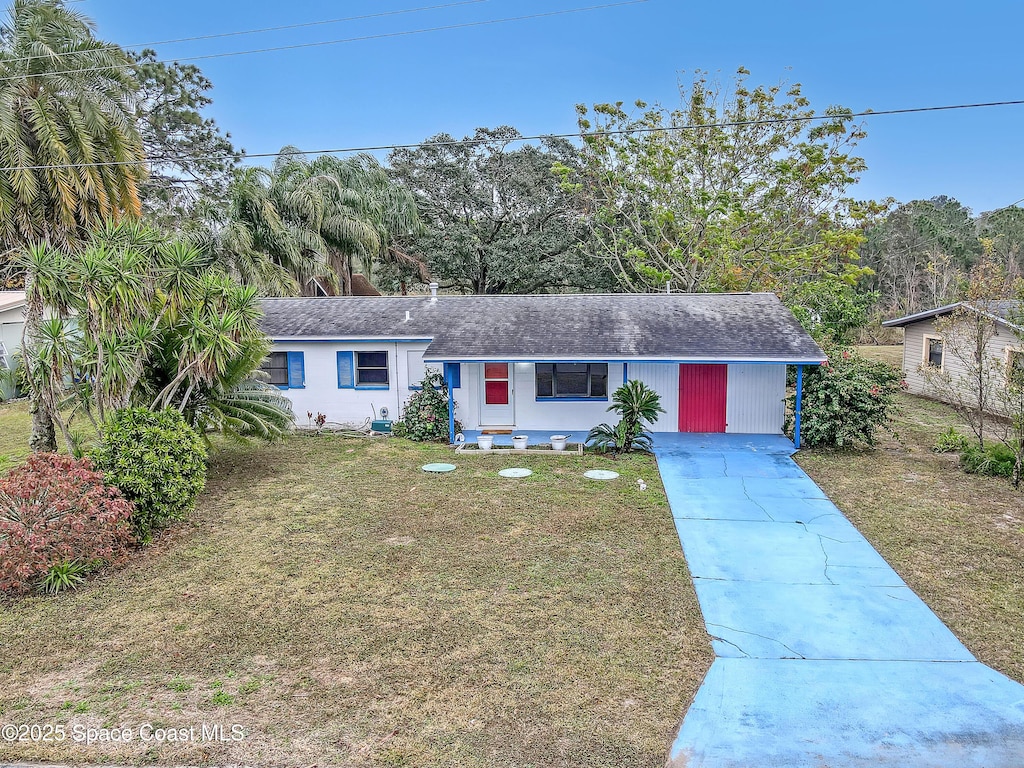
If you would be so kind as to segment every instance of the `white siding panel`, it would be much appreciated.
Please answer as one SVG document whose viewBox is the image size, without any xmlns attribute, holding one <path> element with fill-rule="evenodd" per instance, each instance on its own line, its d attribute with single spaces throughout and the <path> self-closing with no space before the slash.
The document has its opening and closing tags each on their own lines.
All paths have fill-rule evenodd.
<svg viewBox="0 0 1024 768">
<path fill-rule="evenodd" d="M 679 365 L 674 363 L 629 363 L 628 368 L 628 378 L 642 381 L 657 392 L 661 398 L 661 404 L 667 413 L 661 415 L 651 430 L 657 432 L 677 432 L 679 423 L 678 410 L 679 388 Z"/>
<path fill-rule="evenodd" d="M 726 411 L 727 433 L 778 434 L 782 432 L 785 412 L 784 403 L 786 380 L 786 366 L 763 364 L 730 364 L 728 368 L 728 385 Z"/>
</svg>

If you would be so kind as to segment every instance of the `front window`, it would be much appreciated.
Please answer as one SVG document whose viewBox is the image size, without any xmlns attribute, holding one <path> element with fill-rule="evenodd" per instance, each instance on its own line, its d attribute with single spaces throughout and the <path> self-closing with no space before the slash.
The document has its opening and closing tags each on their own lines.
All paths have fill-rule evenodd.
<svg viewBox="0 0 1024 768">
<path fill-rule="evenodd" d="M 929 367 L 942 368 L 943 364 L 943 339 L 936 337 L 925 337 L 925 362 Z"/>
<path fill-rule="evenodd" d="M 378 352 L 356 352 L 357 386 L 389 387 L 388 359 L 386 350 Z"/>
<path fill-rule="evenodd" d="M 288 356 L 287 352 L 272 352 L 266 357 L 259 368 L 269 375 L 269 383 L 281 387 L 286 387 L 289 385 L 288 364 Z"/>
<path fill-rule="evenodd" d="M 535 366 L 537 399 L 580 398 L 592 398 L 607 399 L 608 367 L 606 363 L 539 363 Z"/>
</svg>

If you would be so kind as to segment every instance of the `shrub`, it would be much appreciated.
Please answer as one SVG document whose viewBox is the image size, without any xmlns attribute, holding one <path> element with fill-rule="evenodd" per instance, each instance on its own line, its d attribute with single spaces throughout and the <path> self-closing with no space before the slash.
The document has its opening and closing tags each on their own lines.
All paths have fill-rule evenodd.
<svg viewBox="0 0 1024 768">
<path fill-rule="evenodd" d="M 940 434 L 932 451 L 938 453 L 958 453 L 967 450 L 971 444 L 968 438 L 953 427 L 949 427 L 947 430 Z"/>
<path fill-rule="evenodd" d="M 845 448 L 861 445 L 874 446 L 877 429 L 890 423 L 897 406 L 896 395 L 902 387 L 901 373 L 888 363 L 868 360 L 849 348 L 827 345 L 828 360 L 821 365 L 804 369 L 801 435 L 806 445 L 834 448 Z M 789 397 L 790 408 L 794 406 L 795 394 Z"/>
<path fill-rule="evenodd" d="M 392 425 L 392 434 L 416 441 L 428 441 L 449 442 L 448 390 L 442 374 L 436 371 L 428 370 L 420 384 L 421 389 L 414 392 L 406 403 L 401 419 Z M 461 425 L 456 422 L 456 432 L 461 431 Z"/>
<path fill-rule="evenodd" d="M 43 578 L 45 586 L 56 592 L 59 588 L 76 586 L 81 579 L 84 564 L 116 562 L 124 556 L 132 541 L 130 521 L 134 506 L 116 488 L 106 485 L 102 476 L 88 459 L 80 459 L 54 454 L 36 454 L 0 480 L 0 591 L 21 591 L 38 579 Z"/>
<path fill-rule="evenodd" d="M 993 476 L 1012 477 L 1016 457 L 1013 451 L 1002 443 L 989 443 L 982 449 L 973 445 L 967 447 L 961 452 L 960 461 L 961 468 L 967 473 Z"/>
<path fill-rule="evenodd" d="M 206 460 L 207 452 L 202 436 L 188 424 L 178 410 L 170 409 L 157 412 L 137 408 L 119 410 L 104 426 L 102 440 L 93 453 L 97 467 L 103 471 L 108 482 L 116 486 L 136 505 L 132 523 L 137 534 L 145 541 L 150 537 L 152 531 L 184 517 L 193 507 L 197 497 L 205 485 Z"/>
<path fill-rule="evenodd" d="M 646 429 L 644 424 L 652 424 L 658 419 L 658 414 L 665 412 L 660 403 L 660 397 L 657 392 L 638 380 L 630 380 L 617 389 L 612 396 L 612 403 L 607 410 L 616 412 L 620 416 L 620 420 L 614 427 L 606 423 L 595 426 L 588 434 L 586 442 L 603 452 L 610 450 L 616 453 L 638 450 L 650 451 L 652 446 L 652 437 Z"/>
</svg>

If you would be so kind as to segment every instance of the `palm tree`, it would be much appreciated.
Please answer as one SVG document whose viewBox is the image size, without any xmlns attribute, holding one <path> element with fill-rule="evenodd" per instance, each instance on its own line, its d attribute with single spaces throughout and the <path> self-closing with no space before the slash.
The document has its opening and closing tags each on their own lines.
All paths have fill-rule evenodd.
<svg viewBox="0 0 1024 768">
<path fill-rule="evenodd" d="M 0 238 L 7 251 L 38 240 L 65 249 L 77 243 L 85 231 L 101 220 L 140 215 L 138 184 L 144 175 L 142 142 L 135 124 L 131 62 L 123 50 L 93 37 L 93 23 L 80 13 L 66 7 L 63 0 L 15 0 L 0 31 L 0 184 Z"/>
<path fill-rule="evenodd" d="M 420 224 L 414 198 L 404 188 L 396 186 L 373 156 L 363 154 L 344 159 L 324 155 L 311 161 L 294 147 L 283 147 L 272 169 L 250 168 L 239 170 L 231 186 L 229 207 L 201 244 L 218 262 L 244 282 L 272 295 L 290 295 L 306 290 L 315 278 L 326 278 L 342 295 L 352 293 L 352 277 L 358 266 L 371 279 L 376 262 L 391 262 L 414 268 L 426 282 L 430 278 L 422 262 L 397 248 L 396 239 L 418 232 Z"/>
<path fill-rule="evenodd" d="M 106 219 L 139 216 L 138 183 L 144 175 L 142 142 L 135 125 L 131 63 L 124 51 L 94 38 L 92 23 L 85 16 L 66 7 L 64 0 L 14 0 L 0 29 L 0 248 L 7 256 L 37 242 L 66 252 L 77 245 L 90 227 Z M 56 450 L 52 414 L 38 391 L 33 388 L 33 450 Z M 43 315 L 30 309 L 26 317 L 24 348 L 27 352 L 38 336 Z M 27 290 L 32 294 L 33 271 L 23 272 Z M 30 383 L 37 379 L 29 368 L 34 356 L 24 355 Z"/>
</svg>

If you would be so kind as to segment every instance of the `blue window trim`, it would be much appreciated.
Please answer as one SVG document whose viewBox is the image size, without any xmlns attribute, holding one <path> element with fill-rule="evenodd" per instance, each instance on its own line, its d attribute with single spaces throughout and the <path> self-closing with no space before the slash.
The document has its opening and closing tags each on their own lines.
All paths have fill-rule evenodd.
<svg viewBox="0 0 1024 768">
<path fill-rule="evenodd" d="M 286 351 L 287 358 L 288 386 L 283 386 L 279 385 L 279 389 L 305 389 L 304 353 L 300 351 Z M 298 364 L 299 374 L 299 382 L 294 384 L 292 374 L 294 364 Z"/>
<path fill-rule="evenodd" d="M 610 399 L 607 393 L 603 396 L 560 396 L 553 394 L 549 396 L 542 396 L 537 393 L 537 384 L 538 380 L 537 367 L 540 364 L 535 364 L 534 372 L 535 392 L 535 402 L 606 402 Z M 606 391 L 608 386 L 607 378 L 610 373 L 610 364 L 602 361 L 597 363 L 578 363 L 587 365 L 589 367 L 593 365 L 606 365 Z M 559 365 L 558 363 L 551 363 L 553 367 Z M 589 382 L 588 380 L 588 389 L 590 389 Z"/>
<path fill-rule="evenodd" d="M 548 397 L 536 396 L 535 401 L 539 403 L 579 402 L 608 402 L 609 398 L 607 396 L 601 397 L 558 397 L 552 396 Z"/>
<path fill-rule="evenodd" d="M 354 355 L 353 351 L 337 351 L 337 365 L 338 389 L 355 389 L 355 378 Z M 349 383 L 343 383 L 342 370 L 343 361 L 347 366 Z"/>
<path fill-rule="evenodd" d="M 388 375 L 388 382 L 382 385 L 378 383 L 370 384 L 362 384 L 358 383 L 359 371 L 358 359 L 355 355 L 365 351 L 360 350 L 357 352 L 352 353 L 354 359 L 353 376 L 354 388 L 358 390 L 390 390 L 391 386 L 391 371 L 390 364 L 391 356 L 388 350 L 368 350 L 364 353 L 384 353 L 387 366 L 385 369 Z M 373 370 L 380 370 L 378 368 Z"/>
</svg>

